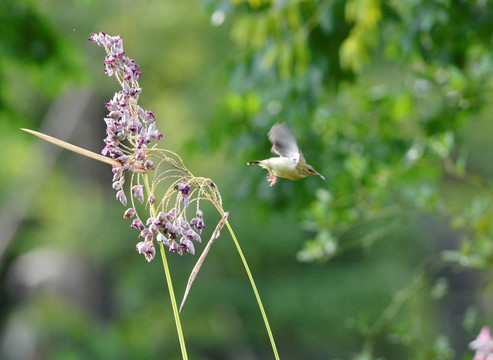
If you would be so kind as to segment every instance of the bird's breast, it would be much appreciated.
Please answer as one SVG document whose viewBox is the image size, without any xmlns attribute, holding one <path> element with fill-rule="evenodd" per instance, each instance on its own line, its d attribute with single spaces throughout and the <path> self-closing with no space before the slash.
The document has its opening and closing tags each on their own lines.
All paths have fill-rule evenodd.
<svg viewBox="0 0 493 360">
<path fill-rule="evenodd" d="M 293 161 L 286 157 L 276 157 L 267 159 L 260 162 L 260 165 L 265 168 L 272 171 L 276 176 L 293 180 L 297 180 L 303 178 L 304 176 L 300 174 L 297 168 L 297 163 Z"/>
</svg>

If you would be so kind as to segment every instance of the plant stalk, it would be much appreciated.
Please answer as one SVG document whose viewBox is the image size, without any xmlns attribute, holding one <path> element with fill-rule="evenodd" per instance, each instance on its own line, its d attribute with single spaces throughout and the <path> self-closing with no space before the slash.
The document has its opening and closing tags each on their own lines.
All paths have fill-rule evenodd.
<svg viewBox="0 0 493 360">
<path fill-rule="evenodd" d="M 188 360 L 187 351 L 179 314 L 171 276 L 166 256 L 166 252 L 163 244 L 160 242 L 160 252 L 169 292 L 176 326 L 180 345 L 183 360 Z M 151 192 L 150 188 L 147 174 L 143 174 L 146 191 L 149 198 Z M 153 216 L 156 216 L 156 211 L 153 204 L 149 205 L 151 206 Z"/>
<path fill-rule="evenodd" d="M 228 220 L 226 220 L 226 225 L 232 237 L 238 252 L 243 263 L 244 267 L 249 279 L 254 293 L 261 313 L 263 318 L 264 322 L 271 344 L 272 349 L 276 360 L 280 360 L 274 338 L 266 315 L 261 299 L 256 286 L 252 275 L 248 265 L 235 234 Z"/>
</svg>

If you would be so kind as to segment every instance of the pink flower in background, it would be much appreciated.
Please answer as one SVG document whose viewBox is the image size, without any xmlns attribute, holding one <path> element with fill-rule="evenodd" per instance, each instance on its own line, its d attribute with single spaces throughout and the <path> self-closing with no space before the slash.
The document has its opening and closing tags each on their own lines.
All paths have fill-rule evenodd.
<svg viewBox="0 0 493 360">
<path fill-rule="evenodd" d="M 474 360 L 493 360 L 493 340 L 491 336 L 490 329 L 488 326 L 484 326 L 481 330 L 479 334 L 476 339 L 469 344 L 469 348 L 476 351 L 475 355 Z"/>
</svg>

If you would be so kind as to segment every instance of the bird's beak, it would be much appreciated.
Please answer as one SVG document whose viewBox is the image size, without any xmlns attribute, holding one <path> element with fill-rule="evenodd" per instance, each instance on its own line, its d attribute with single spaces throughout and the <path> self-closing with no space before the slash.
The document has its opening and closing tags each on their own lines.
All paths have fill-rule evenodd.
<svg viewBox="0 0 493 360">
<path fill-rule="evenodd" d="M 316 175 L 323 179 L 325 182 L 325 180 L 324 176 L 317 172 L 315 172 L 314 175 Z"/>
</svg>

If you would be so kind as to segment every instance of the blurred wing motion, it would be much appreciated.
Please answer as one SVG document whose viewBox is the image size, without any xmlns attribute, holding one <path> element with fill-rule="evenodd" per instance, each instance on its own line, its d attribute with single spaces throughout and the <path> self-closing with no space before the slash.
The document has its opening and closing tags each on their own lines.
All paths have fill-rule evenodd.
<svg viewBox="0 0 493 360">
<path fill-rule="evenodd" d="M 297 142 L 295 138 L 292 134 L 288 127 L 284 123 L 278 123 L 273 125 L 271 129 L 268 134 L 269 139 L 273 145 L 271 149 L 272 152 L 284 157 L 288 158 L 296 164 L 302 159 L 305 160 L 301 152 L 298 147 Z"/>
</svg>

